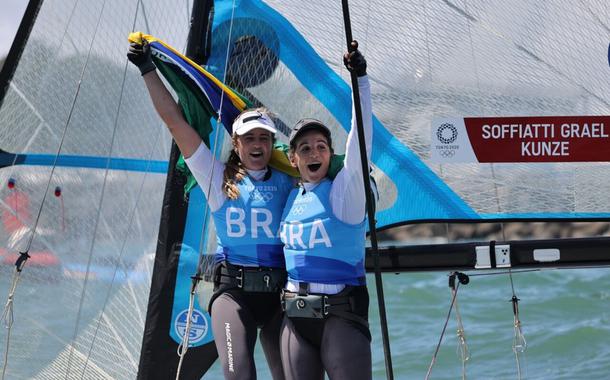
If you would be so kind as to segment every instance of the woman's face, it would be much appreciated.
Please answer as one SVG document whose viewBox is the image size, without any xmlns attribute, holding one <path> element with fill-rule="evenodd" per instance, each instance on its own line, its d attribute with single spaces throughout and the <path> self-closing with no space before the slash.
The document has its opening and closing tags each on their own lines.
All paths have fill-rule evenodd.
<svg viewBox="0 0 610 380">
<path fill-rule="evenodd" d="M 290 159 L 292 166 L 298 169 L 302 179 L 306 182 L 317 183 L 326 177 L 329 167 L 330 160 L 332 152 L 325 135 L 319 131 L 313 130 L 304 133 L 302 136 L 298 137 L 294 146 L 294 150 L 291 155 Z"/>
<path fill-rule="evenodd" d="M 253 170 L 261 170 L 266 168 L 271 156 L 273 140 L 273 135 L 267 130 L 260 128 L 256 128 L 243 135 L 239 136 L 234 141 L 234 147 L 236 152 L 240 158 L 242 163 L 246 169 Z"/>
</svg>

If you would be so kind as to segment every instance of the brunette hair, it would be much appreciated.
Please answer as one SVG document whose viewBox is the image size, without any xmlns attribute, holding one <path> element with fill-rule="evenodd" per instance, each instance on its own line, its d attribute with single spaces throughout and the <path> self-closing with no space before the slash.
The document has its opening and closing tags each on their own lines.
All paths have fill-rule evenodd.
<svg viewBox="0 0 610 380">
<path fill-rule="evenodd" d="M 290 143 L 288 151 L 291 155 L 295 153 L 297 143 L 302 136 L 299 136 L 296 138 Z M 334 154 L 334 151 L 332 142 L 332 138 L 330 134 L 326 134 L 322 132 L 322 134 L 326 137 L 327 143 L 330 149 L 331 155 Z M 312 129 L 312 131 L 314 130 L 316 129 Z"/>
<path fill-rule="evenodd" d="M 247 176 L 247 172 L 239 156 L 235 150 L 239 136 L 233 133 L 232 140 L 233 148 L 225 165 L 225 169 L 223 175 L 223 183 L 222 190 L 229 199 L 234 200 L 240 196 L 240 192 L 237 184 Z M 248 109 L 241 112 L 243 113 L 251 111 L 256 111 L 267 114 L 270 117 L 275 116 L 264 107 L 259 107 L 254 109 Z M 275 136 L 273 136 L 272 145 L 275 143 Z"/>
<path fill-rule="evenodd" d="M 232 149 L 229 157 L 225 165 L 225 169 L 223 175 L 223 185 L 222 190 L 229 199 L 235 200 L 240 196 L 240 192 L 237 183 L 243 180 L 247 175 L 246 170 L 242 163 L 240 158 L 235 149 Z M 232 142 L 234 147 L 235 147 L 238 137 L 237 135 L 232 135 Z"/>
</svg>

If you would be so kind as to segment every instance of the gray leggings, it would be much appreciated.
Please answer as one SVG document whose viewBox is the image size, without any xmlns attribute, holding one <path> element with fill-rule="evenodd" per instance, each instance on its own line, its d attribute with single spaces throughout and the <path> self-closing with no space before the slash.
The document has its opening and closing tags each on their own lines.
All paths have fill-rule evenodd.
<svg viewBox="0 0 610 380">
<path fill-rule="evenodd" d="M 225 379 L 256 379 L 256 371 L 253 354 L 257 336 L 258 327 L 260 327 L 260 340 L 274 380 L 284 380 L 279 349 L 279 337 L 282 318 L 279 295 L 275 293 L 244 293 L 240 291 L 225 291 L 213 301 L 213 306 L 211 310 L 212 327 L 216 345 Z"/>
<path fill-rule="evenodd" d="M 284 372 L 288 380 L 304 379 L 308 380 L 323 379 L 325 370 L 330 380 L 372 380 L 372 365 L 370 341 L 363 331 L 361 326 L 337 316 L 330 315 L 327 319 L 319 320 L 291 319 L 284 317 L 281 334 L 281 349 Z"/>
</svg>

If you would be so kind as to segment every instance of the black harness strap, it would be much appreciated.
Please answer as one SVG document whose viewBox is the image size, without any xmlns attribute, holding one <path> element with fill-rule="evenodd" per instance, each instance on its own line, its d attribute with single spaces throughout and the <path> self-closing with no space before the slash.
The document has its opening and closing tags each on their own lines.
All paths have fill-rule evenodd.
<svg viewBox="0 0 610 380">
<path fill-rule="evenodd" d="M 360 324 L 368 329 L 369 324 L 366 318 L 358 314 L 356 305 L 358 301 L 357 296 L 350 294 L 351 290 L 347 288 L 348 290 L 335 295 L 317 294 L 308 294 L 309 283 L 299 282 L 299 291 L 296 293 L 284 290 L 281 295 L 282 299 L 282 306 L 288 317 L 316 319 L 325 319 L 330 315 L 334 315 Z M 306 309 L 306 304 L 309 309 L 308 313 Z M 292 306 L 294 302 L 296 307 Z"/>
<path fill-rule="evenodd" d="M 306 296 L 309 292 L 309 283 L 303 282 L 299 282 L 299 288 L 298 295 L 302 296 Z"/>
<path fill-rule="evenodd" d="M 231 264 L 226 262 L 219 265 L 215 272 L 214 279 L 215 284 L 222 284 L 252 292 L 279 292 L 284 285 L 287 277 L 286 271 L 282 268 L 258 267 L 244 267 Z"/>
</svg>

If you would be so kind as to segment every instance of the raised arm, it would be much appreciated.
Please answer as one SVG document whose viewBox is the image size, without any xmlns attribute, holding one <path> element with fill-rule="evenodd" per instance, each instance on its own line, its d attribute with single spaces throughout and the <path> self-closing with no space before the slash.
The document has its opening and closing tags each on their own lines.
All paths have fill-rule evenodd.
<svg viewBox="0 0 610 380">
<path fill-rule="evenodd" d="M 150 48 L 148 44 L 131 43 L 128 54 L 129 60 L 138 67 L 142 75 L 154 106 L 159 115 L 166 125 L 184 157 L 188 166 L 208 200 L 212 211 L 219 209 L 226 198 L 222 190 L 224 164 L 215 159 L 208 147 L 205 145 L 195 129 L 186 122 L 178 105 L 156 72 L 156 67 L 152 61 Z"/>
<path fill-rule="evenodd" d="M 131 42 L 129 50 L 128 57 L 131 62 L 139 68 L 145 82 L 154 106 L 159 115 L 167 126 L 178 147 L 185 158 L 190 157 L 198 148 L 202 141 L 200 137 L 195 130 L 185 120 L 176 102 L 161 80 L 156 71 L 154 63 L 152 62 L 150 46 L 147 43 L 141 44 Z"/>
<path fill-rule="evenodd" d="M 357 224 L 364 220 L 366 210 L 365 205 L 366 200 L 363 179 L 356 119 L 354 107 L 352 105 L 352 119 L 350 131 L 347 137 L 344 166 L 334 179 L 330 196 L 330 200 L 335 216 L 346 223 Z M 366 61 L 357 49 L 345 57 L 345 64 L 348 69 L 357 73 L 366 149 L 367 160 L 370 160 L 372 148 L 372 110 L 370 85 L 366 70 Z"/>
</svg>

